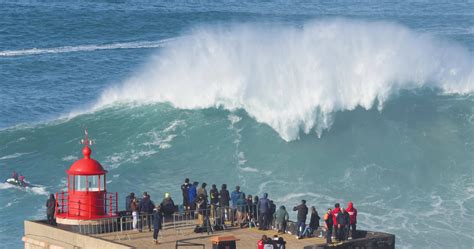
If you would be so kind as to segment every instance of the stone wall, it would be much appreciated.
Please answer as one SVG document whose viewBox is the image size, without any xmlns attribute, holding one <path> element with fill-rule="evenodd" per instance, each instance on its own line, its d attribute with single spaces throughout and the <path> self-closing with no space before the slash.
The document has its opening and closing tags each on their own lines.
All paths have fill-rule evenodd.
<svg viewBox="0 0 474 249">
<path fill-rule="evenodd" d="M 333 248 L 342 249 L 395 249 L 395 235 L 384 233 L 378 232 L 358 231 L 358 238 L 352 240 L 344 241 L 344 243 L 330 244 L 332 245 L 324 244 L 308 246 L 305 246 L 304 249 L 335 249 Z"/>
<path fill-rule="evenodd" d="M 77 249 L 81 248 L 102 249 L 129 249 L 133 247 L 85 235 L 63 230 L 53 226 L 48 225 L 44 222 L 38 221 L 24 221 L 24 236 L 22 240 L 25 244 L 25 249 L 53 248 L 58 249 Z"/>
</svg>

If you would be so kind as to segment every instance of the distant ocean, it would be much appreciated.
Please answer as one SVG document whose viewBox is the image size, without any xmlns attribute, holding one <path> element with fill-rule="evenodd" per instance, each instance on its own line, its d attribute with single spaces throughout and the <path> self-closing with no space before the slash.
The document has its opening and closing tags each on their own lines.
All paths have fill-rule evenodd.
<svg viewBox="0 0 474 249">
<path fill-rule="evenodd" d="M 127 193 L 148 191 L 157 202 L 169 191 L 177 202 L 181 202 L 179 186 L 186 177 L 210 184 L 240 185 L 244 193 L 262 196 L 266 191 L 277 204 L 291 207 L 304 198 L 321 212 L 339 202 L 344 206 L 351 200 L 359 211 L 358 228 L 395 233 L 397 248 L 472 248 L 474 244 L 474 4 L 471 0 L 453 3 L 434 1 L 383 2 L 379 1 L 333 1 L 322 4 L 311 1 L 218 1 L 32 1 L 0 1 L 0 176 L 6 180 L 15 169 L 37 188 L 21 190 L 0 182 L 0 248 L 22 248 L 23 219 L 44 219 L 47 195 L 66 188 L 65 170 L 82 155 L 80 141 L 85 127 L 96 141 L 92 154 L 108 171 L 108 189 L 124 197 Z"/>
</svg>

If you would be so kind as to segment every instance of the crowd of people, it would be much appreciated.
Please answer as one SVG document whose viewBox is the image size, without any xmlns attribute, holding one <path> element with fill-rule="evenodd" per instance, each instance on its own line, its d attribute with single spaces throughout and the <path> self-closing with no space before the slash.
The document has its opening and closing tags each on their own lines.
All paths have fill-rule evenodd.
<svg viewBox="0 0 474 249">
<path fill-rule="evenodd" d="M 171 217 L 177 212 L 183 213 L 194 219 L 197 213 L 199 227 L 206 227 L 219 225 L 225 228 L 226 220 L 232 226 L 236 225 L 241 228 L 250 227 L 255 227 L 261 230 L 275 230 L 280 234 L 288 232 L 289 214 L 286 207 L 282 205 L 277 209 L 275 204 L 265 192 L 262 197 L 246 195 L 241 190 L 239 185 L 230 194 L 226 184 L 222 184 L 220 191 L 214 183 L 208 193 L 206 183 L 202 183 L 199 188 L 199 182 L 190 183 L 189 179 L 185 179 L 181 189 L 183 200 L 181 210 L 175 203 L 168 192 L 159 205 L 155 205 L 148 193 L 144 192 L 140 200 L 133 192 L 126 196 L 125 209 L 132 214 L 132 229 L 141 232 L 146 223 L 150 232 L 153 228 L 153 241 L 158 244 L 158 234 L 164 219 Z M 334 204 L 334 209 L 329 208 L 323 217 L 324 226 L 319 233 L 321 238 L 324 230 L 327 243 L 331 243 L 334 239 L 338 241 L 343 241 L 355 236 L 357 220 L 357 210 L 351 201 L 346 208 L 341 207 L 339 203 Z M 297 212 L 295 227 L 295 232 L 298 239 L 306 237 L 313 237 L 319 228 L 321 218 L 313 205 L 309 210 L 304 199 L 291 210 Z M 275 235 L 273 239 L 264 236 L 258 242 L 258 248 L 285 248 L 285 243 L 282 237 Z M 52 194 L 46 203 L 48 223 L 53 225 L 56 202 L 54 195 Z M 309 223 L 306 222 L 309 213 Z M 210 223 L 211 218 L 214 224 Z"/>
<path fill-rule="evenodd" d="M 281 233 L 288 233 L 289 214 L 285 206 L 281 206 L 277 209 L 275 204 L 265 192 L 262 197 L 247 195 L 241 190 L 239 185 L 230 193 L 226 184 L 222 184 L 219 190 L 214 183 L 209 191 L 206 189 L 207 183 L 190 182 L 189 178 L 185 180 L 181 187 L 183 201 L 181 207 L 176 206 L 169 193 L 166 193 L 160 205 L 155 205 L 146 191 L 140 200 L 132 193 L 126 197 L 126 209 L 132 213 L 134 230 L 142 231 L 142 226 L 138 224 L 139 215 L 144 215 L 150 219 L 147 223 L 150 231 L 153 224 L 154 240 L 157 244 L 158 231 L 161 227 L 163 218 L 170 217 L 176 212 L 181 212 L 193 218 L 197 215 L 199 227 L 211 226 L 210 219 L 224 227 L 226 221 L 241 228 L 250 227 L 256 227 L 260 230 L 274 229 Z M 339 203 L 336 203 L 334 209 L 329 208 L 323 217 L 324 228 L 321 228 L 320 237 L 324 229 L 327 244 L 334 240 L 341 241 L 349 239 L 356 233 L 357 211 L 354 207 L 352 202 L 349 202 L 347 208 L 341 208 Z M 321 218 L 314 206 L 308 207 L 303 199 L 297 206 L 293 207 L 293 211 L 297 212 L 296 229 L 296 235 L 298 239 L 306 237 L 313 237 L 319 228 Z M 281 237 L 269 238 L 265 236 L 258 243 L 260 247 L 270 244 L 277 248 L 284 248 Z M 309 214 L 309 223 L 306 222 Z"/>
</svg>

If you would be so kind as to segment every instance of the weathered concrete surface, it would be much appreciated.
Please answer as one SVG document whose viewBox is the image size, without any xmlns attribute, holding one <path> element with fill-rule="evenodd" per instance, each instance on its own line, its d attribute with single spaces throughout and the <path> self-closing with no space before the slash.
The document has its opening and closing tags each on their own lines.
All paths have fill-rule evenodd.
<svg viewBox="0 0 474 249">
<path fill-rule="evenodd" d="M 130 246 L 124 245 L 113 241 L 109 241 L 85 235 L 83 235 L 60 229 L 56 227 L 50 226 L 43 222 L 33 221 L 26 221 L 24 223 L 24 235 L 23 240 L 25 243 L 25 248 L 59 248 L 72 249 L 83 248 L 100 249 L 104 248 L 117 249 L 122 249 L 131 248 Z"/>
<path fill-rule="evenodd" d="M 234 236 L 238 239 L 237 244 L 237 248 L 257 248 L 257 242 L 264 234 L 271 237 L 277 233 L 273 230 L 263 231 L 253 228 L 233 228 L 223 231 L 219 231 L 209 235 L 205 233 L 200 234 L 193 231 L 193 227 L 185 227 L 175 230 L 172 226 L 160 232 L 159 245 L 153 244 L 152 232 L 140 232 L 129 230 L 120 232 L 100 234 L 91 236 L 83 235 L 47 225 L 43 222 L 25 221 L 25 235 L 23 239 L 26 249 L 49 248 L 63 249 L 92 248 L 107 248 L 114 249 L 137 248 L 147 248 L 174 249 L 178 240 L 205 245 L 205 248 L 212 248 L 211 237 L 216 236 Z M 377 248 L 386 249 L 391 249 L 395 248 L 395 236 L 390 234 L 375 232 L 370 232 L 360 231 L 357 239 L 350 240 L 343 243 L 337 243 L 330 245 L 325 244 L 325 239 L 321 237 L 306 238 L 300 240 L 296 239 L 294 235 L 288 234 L 278 234 L 288 242 L 286 248 L 323 249 L 333 248 L 350 249 L 373 249 Z M 316 231 L 314 235 L 319 235 L 320 231 Z M 181 248 L 199 248 L 182 246 Z"/>
<path fill-rule="evenodd" d="M 342 249 L 395 249 L 395 235 L 384 233 L 378 232 L 362 231 L 358 231 L 359 234 L 358 239 L 349 240 L 342 243 L 334 243 L 329 245 L 325 243 L 307 246 L 304 247 L 304 249 L 335 249 L 333 248 Z"/>
</svg>

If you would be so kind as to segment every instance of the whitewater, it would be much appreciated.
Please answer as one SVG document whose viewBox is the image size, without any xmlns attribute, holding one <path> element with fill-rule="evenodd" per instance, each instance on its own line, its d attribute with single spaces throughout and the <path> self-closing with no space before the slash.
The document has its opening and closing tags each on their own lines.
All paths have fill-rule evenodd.
<svg viewBox="0 0 474 249">
<path fill-rule="evenodd" d="M 314 128 L 319 135 L 332 124 L 331 114 L 338 111 L 354 110 L 358 106 L 369 109 L 376 104 L 380 110 L 387 99 L 401 90 L 428 88 L 439 89 L 442 93 L 455 94 L 468 94 L 474 91 L 473 58 L 469 51 L 456 45 L 441 41 L 429 36 L 413 32 L 402 26 L 380 22 L 372 23 L 353 20 L 331 20 L 310 22 L 299 28 L 265 25 L 242 25 L 227 27 L 199 28 L 187 36 L 169 45 L 146 66 L 142 72 L 125 82 L 123 86 L 109 88 L 102 95 L 97 106 L 102 106 L 119 101 L 168 102 L 177 108 L 190 109 L 221 107 L 228 110 L 243 109 L 258 121 L 267 124 L 277 131 L 282 138 L 288 141 L 298 138 L 300 129 L 307 134 Z"/>
<path fill-rule="evenodd" d="M 20 189 L 0 182 L 0 247 L 21 249 L 22 221 L 26 219 L 41 219 L 45 217 L 45 204 L 48 194 L 66 189 L 66 171 L 81 155 L 80 140 L 86 127 L 95 142 L 92 155 L 108 170 L 107 187 L 121 196 L 148 191 L 156 203 L 168 191 L 179 204 L 181 200 L 179 186 L 185 178 L 217 185 L 240 186 L 245 193 L 260 196 L 266 193 L 279 205 L 292 207 L 304 198 L 321 212 L 339 202 L 344 206 L 352 200 L 359 212 L 359 228 L 370 230 L 385 231 L 396 235 L 397 248 L 473 248 L 474 242 L 472 231 L 474 216 L 474 27 L 473 3 L 402 3 L 394 2 L 357 4 L 352 2 L 317 3 L 307 2 L 244 2 L 222 5 L 213 2 L 187 3 L 154 2 L 140 0 L 117 2 L 67 2 L 5 1 L 0 9 L 0 23 L 5 24 L 0 35 L 0 175 L 6 180 L 14 169 L 24 175 L 36 188 Z"/>
</svg>

